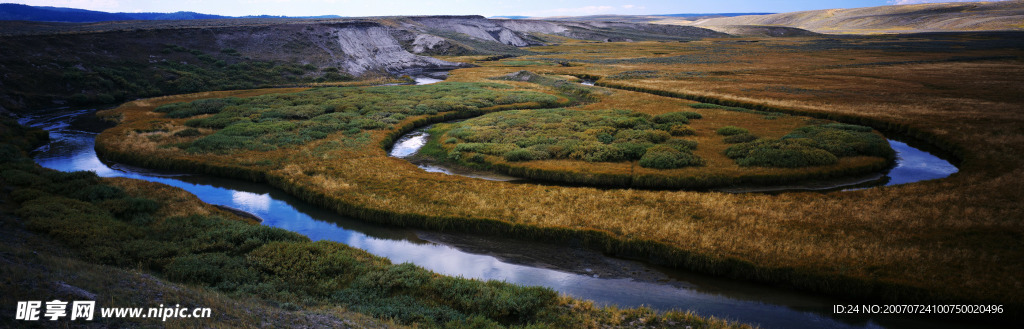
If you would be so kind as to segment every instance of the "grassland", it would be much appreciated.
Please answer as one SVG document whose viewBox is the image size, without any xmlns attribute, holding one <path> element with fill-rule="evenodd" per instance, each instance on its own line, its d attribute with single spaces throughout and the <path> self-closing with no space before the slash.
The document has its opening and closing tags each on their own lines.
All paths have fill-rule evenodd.
<svg viewBox="0 0 1024 329">
<path fill-rule="evenodd" d="M 804 118 L 783 115 L 771 121 L 797 120 L 764 132 L 743 123 L 779 111 L 863 125 L 933 144 L 955 155 L 962 171 L 947 179 L 859 191 L 770 195 L 584 188 L 499 183 L 425 172 L 402 160 L 387 157 L 383 147 L 401 133 L 433 121 L 412 116 L 389 130 L 368 131 L 370 144 L 350 147 L 342 133 L 286 150 L 235 153 L 230 156 L 187 153 L 176 147 L 159 147 L 185 122 L 154 111 L 159 105 L 212 97 L 245 96 L 240 92 L 197 94 L 130 102 L 105 114 L 122 123 L 98 136 L 98 151 L 111 159 L 155 167 L 187 169 L 266 182 L 319 205 L 372 222 L 424 228 L 512 235 L 520 238 L 571 241 L 616 254 L 652 259 L 666 264 L 729 277 L 773 283 L 840 296 L 900 303 L 961 302 L 1024 305 L 1021 258 L 1023 177 L 1021 95 L 1021 51 L 1007 35 L 940 35 L 906 37 L 758 39 L 746 40 L 727 39 L 682 43 L 573 43 L 530 50 L 550 53 L 515 60 L 567 62 L 568 66 L 541 66 L 532 70 L 551 75 L 596 77 L 611 95 L 575 108 L 579 110 L 628 109 L 641 112 L 676 111 L 696 101 L 745 108 L 766 113 L 695 109 L 704 116 L 690 125 L 714 121 L 722 124 L 697 133 L 698 146 L 727 142 L 714 131 L 726 125 L 742 126 L 758 137 L 778 139 L 807 124 Z M 475 83 L 523 69 L 488 60 L 476 68 L 455 70 L 448 80 Z M 634 71 L 655 71 L 642 79 L 602 78 Z M 519 89 L 541 91 L 549 87 L 527 82 L 506 82 Z M 705 159 L 725 155 L 696 148 L 693 153 Z M 771 173 L 788 168 L 768 168 Z"/>
<path fill-rule="evenodd" d="M 562 296 L 549 289 L 442 276 L 409 264 L 392 264 L 385 259 L 336 242 L 311 242 L 308 238 L 285 230 L 264 226 L 202 202 L 183 190 L 155 183 L 128 179 L 101 179 L 91 172 L 59 172 L 39 167 L 25 153 L 45 138 L 45 132 L 22 129 L 12 122 L 0 122 L 1 150 L 5 156 L 0 164 L 0 183 L 3 187 L 0 222 L 5 232 L 0 241 L 4 264 L 1 303 L 12 308 L 17 301 L 62 297 L 66 300 L 96 300 L 100 307 L 151 307 L 165 303 L 191 308 L 208 307 L 214 309 L 214 318 L 191 320 L 99 319 L 95 322 L 108 326 L 191 326 L 244 327 L 278 326 L 402 328 L 406 325 L 423 328 L 466 328 L 663 327 L 742 328 L 748 326 L 695 316 L 691 313 L 597 307 L 590 303 Z M 2 318 L 0 324 L 19 325 L 10 317 Z"/>
</svg>

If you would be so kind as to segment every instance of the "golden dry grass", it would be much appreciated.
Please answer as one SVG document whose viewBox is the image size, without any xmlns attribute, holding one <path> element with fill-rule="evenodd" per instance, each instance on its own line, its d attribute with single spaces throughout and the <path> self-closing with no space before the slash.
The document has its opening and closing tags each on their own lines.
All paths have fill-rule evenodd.
<svg viewBox="0 0 1024 329">
<path fill-rule="evenodd" d="M 722 59 L 713 63 L 646 64 L 642 63 L 595 64 L 537 69 L 548 73 L 605 76 L 634 69 L 702 73 L 691 78 L 628 80 L 609 82 L 788 108 L 812 114 L 835 114 L 903 125 L 960 156 L 963 170 L 947 179 L 847 192 L 767 195 L 581 188 L 502 183 L 424 172 L 406 161 L 389 157 L 375 144 L 355 149 L 343 147 L 313 152 L 322 141 L 287 152 L 217 156 L 183 154 L 173 149 L 153 149 L 132 129 L 175 122 L 148 111 L 158 104 L 130 103 L 107 113 L 125 117 L 121 125 L 98 136 L 98 150 L 112 158 L 156 166 L 184 168 L 265 181 L 318 204 L 367 220 L 440 229 L 448 228 L 535 237 L 563 234 L 567 240 L 586 235 L 572 232 L 601 232 L 625 244 L 605 241 L 595 248 L 663 259 L 695 269 L 747 279 L 783 283 L 826 293 L 902 302 L 955 301 L 1024 305 L 1022 203 L 1024 199 L 1024 121 L 1024 65 L 1017 59 L 942 61 L 954 56 L 1022 56 L 1020 49 L 968 50 L 954 53 L 865 50 L 837 51 L 810 47 L 813 38 L 737 43 L 733 40 L 712 40 L 688 43 L 574 44 L 533 49 L 558 53 L 549 57 L 578 59 L 652 57 L 686 54 Z M 476 81 L 522 68 L 488 66 L 452 71 L 451 81 Z M 266 158 L 287 159 L 288 165 L 268 166 L 254 164 Z M 611 98 L 605 101 L 631 103 L 632 97 Z M 672 255 L 649 254 L 672 249 Z M 374 140 L 384 139 L 384 133 L 374 133 Z M 879 62 L 907 62 L 875 66 Z"/>
</svg>

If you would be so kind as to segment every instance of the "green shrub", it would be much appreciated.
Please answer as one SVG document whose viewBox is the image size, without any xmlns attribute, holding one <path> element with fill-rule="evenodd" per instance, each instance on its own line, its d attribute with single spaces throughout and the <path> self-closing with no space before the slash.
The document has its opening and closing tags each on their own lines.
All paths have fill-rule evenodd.
<svg viewBox="0 0 1024 329">
<path fill-rule="evenodd" d="M 671 136 L 668 132 L 661 130 L 647 129 L 649 130 L 639 130 L 627 129 L 625 130 L 621 130 L 615 134 L 615 141 L 618 142 L 651 143 L 656 144 L 664 142 L 671 138 Z"/>
<path fill-rule="evenodd" d="M 672 125 L 668 130 L 671 136 L 689 136 L 696 135 L 696 131 L 689 126 L 685 125 Z"/>
<path fill-rule="evenodd" d="M 27 201 L 40 198 L 50 194 L 37 189 L 31 188 L 20 188 L 11 192 L 11 199 L 17 203 L 23 203 Z"/>
<path fill-rule="evenodd" d="M 450 153 L 459 154 L 468 152 L 502 156 L 508 161 L 526 161 L 544 159 L 573 159 L 591 162 L 611 162 L 641 159 L 652 146 L 663 145 L 679 150 L 685 151 L 685 155 L 676 156 L 680 166 L 701 163 L 689 152 L 696 148 L 696 141 L 674 140 L 670 131 L 675 125 L 668 123 L 654 123 L 652 117 L 646 114 L 620 110 L 579 111 L 563 109 L 543 109 L 530 111 L 508 111 L 488 114 L 472 119 L 452 124 L 441 132 L 446 141 L 453 139 L 456 145 Z M 692 112 L 677 112 L 667 116 L 668 120 L 687 120 L 700 115 Z M 677 125 L 677 134 L 691 129 L 684 125 Z M 497 145 L 511 145 L 500 150 Z"/>
<path fill-rule="evenodd" d="M 696 149 L 699 143 L 696 141 L 684 139 L 673 139 L 668 141 L 664 145 L 674 148 L 680 151 L 688 152 Z"/>
<path fill-rule="evenodd" d="M 255 282 L 260 277 L 250 269 L 244 258 L 232 257 L 222 253 L 206 253 L 204 254 L 192 254 L 175 257 L 166 267 L 165 272 L 169 279 L 181 282 L 204 284 L 208 286 L 226 286 L 225 282 L 237 285 Z"/>
<path fill-rule="evenodd" d="M 454 111 L 475 112 L 481 108 L 499 105 L 518 104 L 533 106 L 557 103 L 558 97 L 543 93 L 526 91 L 498 90 L 501 85 L 490 83 L 464 83 L 448 82 L 422 86 L 393 86 L 350 88 L 319 88 L 297 93 L 265 95 L 241 99 L 237 98 L 210 99 L 164 105 L 154 111 L 167 113 L 168 117 L 185 118 L 201 114 L 211 114 L 207 117 L 189 119 L 184 125 L 195 128 L 219 129 L 211 134 L 195 140 L 187 149 L 195 153 L 208 152 L 229 153 L 235 150 L 248 150 L 265 151 L 322 139 L 335 132 L 344 132 L 348 135 L 355 135 L 364 130 L 388 129 L 414 115 L 431 114 Z M 185 137 L 199 135 L 189 131 Z"/>
<path fill-rule="evenodd" d="M 894 152 L 885 138 L 872 132 L 871 128 L 861 126 L 845 124 L 828 124 L 822 125 L 800 127 L 782 138 L 784 139 L 808 139 L 814 142 L 814 146 L 827 151 L 838 157 L 865 155 L 889 158 L 894 157 Z"/>
<path fill-rule="evenodd" d="M 48 180 L 35 174 L 20 170 L 14 169 L 8 169 L 0 173 L 0 178 L 3 182 L 14 186 L 25 187 L 45 184 Z"/>
<path fill-rule="evenodd" d="M 197 129 L 192 128 L 189 128 L 182 130 L 175 133 L 174 136 L 181 137 L 192 137 L 201 135 L 201 132 Z"/>
<path fill-rule="evenodd" d="M 699 109 L 724 109 L 729 108 L 728 106 L 724 106 L 715 104 L 705 103 L 696 103 L 694 104 L 689 104 L 688 106 L 692 108 Z"/>
<path fill-rule="evenodd" d="M 126 195 L 122 189 L 113 186 L 93 184 L 89 184 L 77 190 L 70 194 L 71 197 L 84 201 L 92 202 L 125 197 Z"/>
<path fill-rule="evenodd" d="M 754 141 L 731 146 L 725 150 L 726 156 L 733 159 L 741 166 L 780 167 L 793 168 L 835 164 L 838 160 L 836 156 L 824 150 L 813 147 L 813 142 L 792 139 L 784 140 L 775 140 L 762 139 Z"/>
<path fill-rule="evenodd" d="M 650 147 L 640 160 L 639 163 L 642 167 L 660 169 L 671 169 L 689 166 L 698 166 L 703 165 L 703 160 L 689 152 L 680 150 L 676 148 L 664 145 Z"/>
<path fill-rule="evenodd" d="M 719 105 L 715 104 L 703 103 L 697 103 L 688 105 L 692 108 L 703 109 L 718 109 L 728 111 L 746 113 L 763 115 L 763 118 L 768 120 L 777 119 L 777 118 L 787 116 L 787 114 L 775 112 L 763 111 L 750 109 L 739 107 L 735 107 Z"/>
<path fill-rule="evenodd" d="M 701 114 L 694 112 L 670 112 L 668 113 L 660 114 L 652 118 L 655 123 L 674 123 L 687 124 L 692 119 L 698 119 L 702 118 Z"/>
<path fill-rule="evenodd" d="M 639 160 L 645 153 L 653 144 L 645 143 L 635 143 L 627 142 L 625 143 L 616 143 L 611 145 L 617 148 L 621 151 L 625 160 Z"/>
<path fill-rule="evenodd" d="M 749 134 L 749 131 L 746 129 L 734 126 L 728 126 L 717 129 L 716 132 L 717 134 L 725 136 L 729 136 L 743 134 Z"/>
<path fill-rule="evenodd" d="M 846 130 L 858 132 L 871 132 L 874 130 L 869 127 L 851 124 L 839 123 L 829 123 L 819 126 L 822 128 L 828 128 Z"/>
<path fill-rule="evenodd" d="M 753 141 L 758 139 L 758 137 L 748 133 L 739 134 L 728 136 L 724 138 L 724 142 L 729 144 L 744 143 Z"/>
<path fill-rule="evenodd" d="M 574 159 L 583 160 L 589 162 L 610 162 L 621 161 L 626 159 L 625 155 L 622 150 L 616 147 L 598 142 L 589 142 L 576 147 L 575 150 L 568 156 Z"/>
<path fill-rule="evenodd" d="M 219 117 L 216 116 L 212 117 L 196 119 L 191 119 L 185 122 L 185 125 L 191 127 L 205 128 L 216 129 L 220 129 L 225 127 L 236 122 L 240 121 L 240 118 L 234 117 Z"/>
<path fill-rule="evenodd" d="M 240 100 L 236 98 L 224 98 L 220 99 L 214 98 L 212 99 L 202 99 L 186 103 L 176 103 L 168 104 L 157 107 L 154 111 L 164 113 L 171 118 L 184 118 L 202 114 L 209 114 L 218 113 L 227 106 L 240 103 Z"/>
<path fill-rule="evenodd" d="M 546 152 L 538 150 L 530 149 L 525 149 L 522 148 L 510 151 L 503 154 L 503 158 L 507 161 L 524 161 L 541 160 L 545 159 L 550 158 L 550 154 Z"/>
<path fill-rule="evenodd" d="M 467 152 L 481 152 L 488 145 L 484 143 L 458 143 L 453 149 L 454 152 L 460 152 L 458 153 Z"/>
</svg>

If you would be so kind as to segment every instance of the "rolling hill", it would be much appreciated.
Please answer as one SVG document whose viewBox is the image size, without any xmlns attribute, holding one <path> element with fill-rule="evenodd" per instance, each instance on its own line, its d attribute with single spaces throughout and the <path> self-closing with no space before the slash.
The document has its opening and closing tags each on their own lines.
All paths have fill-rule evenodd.
<svg viewBox="0 0 1024 329">
<path fill-rule="evenodd" d="M 998 2 L 968 2 L 886 6 L 846 9 L 837 9 L 806 11 L 776 14 L 713 18 L 694 21 L 686 20 L 661 20 L 654 23 L 701 26 L 725 32 L 725 26 L 742 25 L 783 26 L 799 28 L 821 33 L 836 33 L 859 34 L 968 31 L 1024 30 L 1024 1 L 1000 1 Z"/>
</svg>

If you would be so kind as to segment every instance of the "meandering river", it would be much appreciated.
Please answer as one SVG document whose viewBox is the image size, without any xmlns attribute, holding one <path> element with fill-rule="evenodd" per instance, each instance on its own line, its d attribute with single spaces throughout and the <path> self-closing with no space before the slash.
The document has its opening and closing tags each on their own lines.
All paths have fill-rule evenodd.
<svg viewBox="0 0 1024 329">
<path fill-rule="evenodd" d="M 762 285 L 722 279 L 606 256 L 594 251 L 558 245 L 388 227 L 365 223 L 313 206 L 270 186 L 238 180 L 175 172 L 156 171 L 103 161 L 97 157 L 94 148 L 96 132 L 74 130 L 69 123 L 79 116 L 92 115 L 88 110 L 55 111 L 24 118 L 21 123 L 50 131 L 51 142 L 33 153 L 35 161 L 44 167 L 64 171 L 90 170 L 103 177 L 124 177 L 157 182 L 185 189 L 207 203 L 243 210 L 263 219 L 263 224 L 296 232 L 315 240 L 328 240 L 343 243 L 389 259 L 394 263 L 410 262 L 441 274 L 548 287 L 570 296 L 626 307 L 646 306 L 661 310 L 674 309 L 691 310 L 699 314 L 751 323 L 766 328 L 827 327 L 832 328 L 928 328 L 957 327 L 943 322 L 901 317 L 836 315 L 832 313 L 833 305 L 851 302 Z M 899 169 L 912 174 L 890 176 L 887 185 L 936 178 L 935 172 L 953 173 L 957 168 L 928 161 L 918 162 L 921 151 L 894 143 L 900 154 L 900 163 L 889 175 Z M 414 142 L 393 149 L 391 154 L 398 155 L 416 148 Z"/>
</svg>

